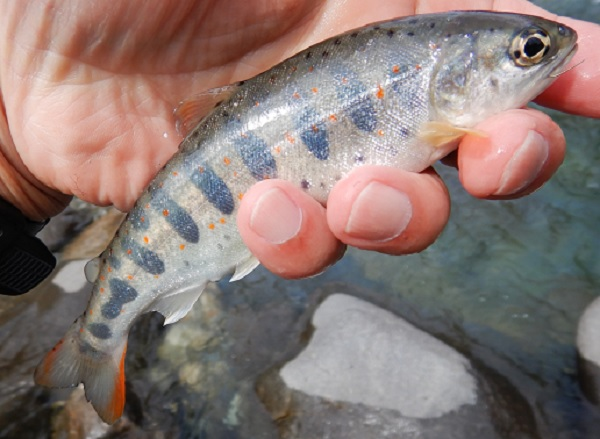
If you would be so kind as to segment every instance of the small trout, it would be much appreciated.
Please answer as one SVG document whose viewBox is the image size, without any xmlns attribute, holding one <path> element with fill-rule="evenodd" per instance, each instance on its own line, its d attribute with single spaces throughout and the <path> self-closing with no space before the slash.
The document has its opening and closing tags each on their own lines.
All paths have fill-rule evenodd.
<svg viewBox="0 0 600 439">
<path fill-rule="evenodd" d="M 216 281 L 233 271 L 232 281 L 240 279 L 259 265 L 242 241 L 236 226 L 236 212 L 244 193 L 256 182 L 270 177 L 290 180 L 323 204 L 334 184 L 360 165 L 385 165 L 419 173 L 456 148 L 459 139 L 477 123 L 501 111 L 525 105 L 554 81 L 576 50 L 576 33 L 566 26 L 537 17 L 503 13 L 455 12 L 404 18 L 375 24 L 334 37 L 307 49 L 254 78 L 202 94 L 183 103 L 179 110 L 182 126 L 191 128 L 176 154 L 148 186 L 99 260 L 89 306 L 35 370 L 35 382 L 49 387 L 72 387 L 84 382 L 86 396 L 103 420 L 109 424 L 121 417 L 125 402 L 124 361 L 129 330 L 139 314 L 156 310 L 165 316 L 165 324 L 174 323 L 186 315 L 209 281 Z M 199 119 L 207 105 L 212 109 L 205 118 Z"/>
</svg>

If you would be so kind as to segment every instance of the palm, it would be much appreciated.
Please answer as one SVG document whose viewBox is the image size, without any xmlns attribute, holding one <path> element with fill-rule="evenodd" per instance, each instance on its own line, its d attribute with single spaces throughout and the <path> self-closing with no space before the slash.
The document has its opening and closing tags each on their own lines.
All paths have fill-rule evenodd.
<svg viewBox="0 0 600 439">
<path fill-rule="evenodd" d="M 270 21 L 265 20 L 265 5 L 244 6 L 249 2 L 188 2 L 186 9 L 178 2 L 148 4 L 143 2 L 101 3 L 77 12 L 65 22 L 60 17 L 41 29 L 39 35 L 16 31 L 8 56 L 10 68 L 3 80 L 4 97 L 11 135 L 25 165 L 44 184 L 63 193 L 72 194 L 97 204 L 112 204 L 127 210 L 141 190 L 175 151 L 180 139 L 174 128 L 172 112 L 178 101 L 201 90 L 252 75 L 281 58 L 281 49 L 262 53 L 258 50 L 266 44 L 277 41 L 294 26 L 289 22 L 301 23 L 297 16 L 305 14 L 296 2 L 280 3 L 278 11 L 270 11 Z M 41 10 L 28 15 L 28 20 L 38 21 L 49 12 Z M 240 63 L 240 59 L 249 53 L 255 53 Z"/>
</svg>

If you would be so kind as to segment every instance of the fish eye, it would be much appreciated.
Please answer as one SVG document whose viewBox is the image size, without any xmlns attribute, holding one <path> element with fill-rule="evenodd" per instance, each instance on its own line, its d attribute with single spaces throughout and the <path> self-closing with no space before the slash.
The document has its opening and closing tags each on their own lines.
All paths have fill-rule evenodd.
<svg viewBox="0 0 600 439">
<path fill-rule="evenodd" d="M 510 54 L 516 65 L 524 67 L 531 66 L 537 64 L 543 59 L 550 49 L 551 45 L 551 40 L 548 34 L 543 29 L 529 29 L 522 32 L 514 38 L 510 51 Z"/>
</svg>

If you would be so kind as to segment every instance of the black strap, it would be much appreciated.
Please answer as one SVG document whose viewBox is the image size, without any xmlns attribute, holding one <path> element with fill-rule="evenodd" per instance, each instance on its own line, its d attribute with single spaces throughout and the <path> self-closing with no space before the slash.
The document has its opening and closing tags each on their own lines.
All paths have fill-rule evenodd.
<svg viewBox="0 0 600 439">
<path fill-rule="evenodd" d="M 46 246 L 35 236 L 48 222 L 35 222 L 28 219 L 17 209 L 0 198 L 0 294 L 7 295 L 18 295 L 23 294 L 36 286 L 50 274 L 56 265 L 56 259 Z"/>
</svg>

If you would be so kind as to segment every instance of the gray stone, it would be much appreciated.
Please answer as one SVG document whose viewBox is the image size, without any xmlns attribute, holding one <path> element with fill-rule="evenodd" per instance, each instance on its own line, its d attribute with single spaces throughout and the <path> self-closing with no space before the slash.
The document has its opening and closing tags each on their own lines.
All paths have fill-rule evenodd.
<svg viewBox="0 0 600 439">
<path fill-rule="evenodd" d="M 597 298 L 587 307 L 579 321 L 577 335 L 577 346 L 579 357 L 579 380 L 583 393 L 595 404 L 600 405 L 600 298 Z"/>
<path fill-rule="evenodd" d="M 419 418 L 438 417 L 464 406 L 476 403 L 476 384 L 467 359 L 448 346 L 387 311 L 351 296 L 336 294 L 328 298 L 318 309 L 312 319 L 316 329 L 310 343 L 300 355 L 281 369 L 281 377 L 288 387 L 308 394 L 322 397 L 330 400 L 364 404 L 373 407 L 396 410 L 406 417 Z"/>
</svg>

